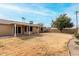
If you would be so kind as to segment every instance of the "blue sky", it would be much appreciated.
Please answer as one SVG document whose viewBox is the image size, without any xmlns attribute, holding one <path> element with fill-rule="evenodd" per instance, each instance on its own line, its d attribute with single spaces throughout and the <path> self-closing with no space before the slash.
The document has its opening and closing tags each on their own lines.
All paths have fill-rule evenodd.
<svg viewBox="0 0 79 59">
<path fill-rule="evenodd" d="M 6 4 L 8 3 L 4 4 L 0 4 L 0 18 L 10 20 L 18 21 L 22 21 L 21 17 L 25 17 L 26 18 L 25 22 L 29 23 L 27 22 L 32 21 L 35 23 L 42 23 L 46 26 L 50 26 L 52 20 L 55 20 L 60 14 L 67 13 L 70 18 L 71 16 L 72 21 L 74 24 L 74 26 L 76 22 L 75 21 L 75 11 L 78 10 L 79 10 L 79 4 L 71 3 L 23 3 L 25 4 L 21 3 L 16 3 L 10 4 L 12 3 Z"/>
</svg>

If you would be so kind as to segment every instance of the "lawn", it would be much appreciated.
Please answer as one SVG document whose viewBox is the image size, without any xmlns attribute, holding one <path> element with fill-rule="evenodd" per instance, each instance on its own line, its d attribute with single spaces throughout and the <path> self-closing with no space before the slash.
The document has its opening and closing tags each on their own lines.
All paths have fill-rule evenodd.
<svg viewBox="0 0 79 59">
<path fill-rule="evenodd" d="M 1 38 L 0 41 L 0 55 L 3 56 L 47 56 L 45 55 L 50 56 L 56 56 L 59 55 L 57 56 L 64 55 L 62 56 L 66 55 L 69 55 L 69 51 L 67 45 L 68 41 L 70 40 L 72 36 L 70 34 L 56 33 L 43 33 L 39 35 L 25 36 L 17 37 L 5 38 Z"/>
</svg>

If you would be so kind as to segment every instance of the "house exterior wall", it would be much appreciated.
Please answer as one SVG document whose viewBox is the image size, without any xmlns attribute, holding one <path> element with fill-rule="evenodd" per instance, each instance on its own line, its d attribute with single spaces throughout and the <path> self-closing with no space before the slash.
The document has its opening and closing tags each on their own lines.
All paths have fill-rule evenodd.
<svg viewBox="0 0 79 59">
<path fill-rule="evenodd" d="M 40 28 L 40 32 L 42 33 L 43 32 L 43 28 L 41 26 Z"/>
<path fill-rule="evenodd" d="M 21 27 L 22 32 L 21 30 L 22 33 L 21 34 L 28 35 L 29 33 L 29 26 L 26 26 L 27 31 L 25 31 L 25 26 L 19 25 L 15 26 L 17 27 Z M 35 26 L 31 26 L 32 28 L 32 32 L 30 32 L 30 34 L 34 33 L 38 33 L 39 32 L 39 28 Z M 21 33 L 17 33 L 17 35 L 21 35 L 19 34 Z"/>
<path fill-rule="evenodd" d="M 13 30 L 14 32 L 13 28 L 13 25 L 12 25 L 0 24 L 0 36 L 7 35 L 13 35 Z"/>
<path fill-rule="evenodd" d="M 15 33 L 15 29 L 14 24 L 10 25 L 12 24 L 0 24 L 0 36 L 11 35 L 15 36 L 14 35 Z M 16 35 L 22 35 L 30 33 L 29 32 L 29 26 L 26 26 L 27 27 L 27 31 L 25 33 L 25 26 L 24 25 L 16 25 L 16 27 L 21 27 L 21 33 L 16 33 Z M 37 26 L 31 26 L 33 27 L 32 32 L 33 33 L 39 33 L 41 31 L 39 27 Z M 17 30 L 17 29 L 16 28 L 16 30 Z"/>
<path fill-rule="evenodd" d="M 22 30 L 23 34 L 29 35 L 27 34 L 29 34 L 29 30 L 28 32 L 29 29 L 29 26 L 26 26 L 26 32 L 25 30 L 25 26 L 22 26 L 22 28 L 23 32 Z"/>
<path fill-rule="evenodd" d="M 42 34 L 46 29 L 45 27 L 40 27 L 39 29 Z"/>
<path fill-rule="evenodd" d="M 33 31 L 31 32 L 36 33 L 40 32 L 39 31 L 39 28 L 37 27 L 33 27 Z"/>
<path fill-rule="evenodd" d="M 18 33 L 18 28 L 16 29 L 17 33 L 16 34 L 18 35 L 23 34 L 23 29 L 22 25 L 16 25 L 16 27 L 21 27 L 21 33 Z"/>
</svg>

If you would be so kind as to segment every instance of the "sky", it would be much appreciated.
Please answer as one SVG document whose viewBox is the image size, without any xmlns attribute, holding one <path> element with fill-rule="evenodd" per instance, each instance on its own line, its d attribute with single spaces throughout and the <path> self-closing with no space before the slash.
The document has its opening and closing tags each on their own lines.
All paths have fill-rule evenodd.
<svg viewBox="0 0 79 59">
<path fill-rule="evenodd" d="M 75 11 L 79 11 L 79 4 L 77 3 L 11 3 L 13 4 L 9 3 L 5 3 L 5 4 L 0 3 L 0 19 L 10 20 L 14 21 L 18 21 L 22 22 L 22 17 L 25 17 L 26 18 L 25 22 L 28 23 L 30 22 L 28 21 L 32 21 L 36 24 L 39 23 L 43 23 L 44 25 L 45 26 L 50 27 L 52 19 L 53 20 L 55 21 L 58 16 L 65 13 L 73 20 L 71 22 L 75 23 L 74 24 L 74 28 L 76 24 L 76 23 L 75 19 L 76 21 L 75 16 Z"/>
</svg>

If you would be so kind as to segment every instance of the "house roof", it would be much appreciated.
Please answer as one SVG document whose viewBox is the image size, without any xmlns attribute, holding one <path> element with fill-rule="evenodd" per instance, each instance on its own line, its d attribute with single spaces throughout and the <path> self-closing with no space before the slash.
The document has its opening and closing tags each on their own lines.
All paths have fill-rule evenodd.
<svg viewBox="0 0 79 59">
<path fill-rule="evenodd" d="M 0 19 L 0 24 L 13 24 L 22 25 L 26 25 L 30 26 L 28 25 L 33 26 L 41 26 L 37 24 L 31 24 L 23 22 L 14 21 L 2 19 Z"/>
</svg>

